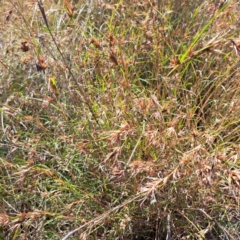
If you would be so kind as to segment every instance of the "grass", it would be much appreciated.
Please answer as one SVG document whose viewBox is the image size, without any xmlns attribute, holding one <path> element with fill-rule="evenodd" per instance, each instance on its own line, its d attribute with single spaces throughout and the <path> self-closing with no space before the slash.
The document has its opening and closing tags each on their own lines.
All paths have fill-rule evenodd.
<svg viewBox="0 0 240 240">
<path fill-rule="evenodd" d="M 180 4 L 176 0 L 162 1 L 67 1 L 31 1 L 9 0 L 1 4 L 0 73 L 0 115 L 1 129 L 0 152 L 0 191 L 0 239 L 123 239 L 238 239 L 240 230 L 239 221 L 239 186 L 240 182 L 239 155 L 240 131 L 239 127 L 240 103 L 238 45 L 238 19 L 239 3 L 230 0 L 226 4 L 215 1 L 184 1 Z"/>
</svg>

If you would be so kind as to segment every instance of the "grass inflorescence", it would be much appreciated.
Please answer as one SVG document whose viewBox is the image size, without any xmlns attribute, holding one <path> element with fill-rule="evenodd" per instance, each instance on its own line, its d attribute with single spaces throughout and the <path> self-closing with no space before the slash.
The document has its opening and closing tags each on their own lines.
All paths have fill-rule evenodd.
<svg viewBox="0 0 240 240">
<path fill-rule="evenodd" d="M 235 1 L 179 1 L 173 0 L 143 1 L 77 1 L 8 0 L 1 4 L 0 69 L 0 177 L 0 239 L 97 239 L 168 239 L 239 239 L 240 225 L 239 207 L 240 163 L 240 135 L 239 40 L 238 19 L 239 3 Z"/>
</svg>

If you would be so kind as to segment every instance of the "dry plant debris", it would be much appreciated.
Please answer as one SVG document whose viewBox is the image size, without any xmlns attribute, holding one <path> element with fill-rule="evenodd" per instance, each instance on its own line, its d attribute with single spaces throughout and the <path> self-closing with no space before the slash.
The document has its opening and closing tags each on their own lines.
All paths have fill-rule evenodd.
<svg viewBox="0 0 240 240">
<path fill-rule="evenodd" d="M 202 1 L 198 0 L 184 1 L 171 0 L 157 1 L 134 0 L 90 1 L 9 0 L 1 2 L 0 39 L 0 206 L 0 239 L 8 240 L 19 239 L 104 239 L 108 240 L 161 239 L 240 239 L 240 127 L 239 23 L 238 14 L 240 7 L 238 1 Z"/>
</svg>

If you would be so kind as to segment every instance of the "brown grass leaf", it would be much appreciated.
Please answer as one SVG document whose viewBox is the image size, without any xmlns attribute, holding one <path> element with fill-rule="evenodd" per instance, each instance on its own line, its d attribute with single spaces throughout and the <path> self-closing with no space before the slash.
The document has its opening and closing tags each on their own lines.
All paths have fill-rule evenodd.
<svg viewBox="0 0 240 240">
<path fill-rule="evenodd" d="M 48 66 L 44 57 L 43 56 L 39 56 L 36 63 L 37 71 L 44 71 Z"/>
<path fill-rule="evenodd" d="M 30 115 L 29 116 L 25 116 L 24 119 L 26 121 L 31 121 L 29 122 L 34 121 L 34 117 Z"/>
<path fill-rule="evenodd" d="M 125 171 L 118 167 L 119 166 L 114 166 L 111 170 L 112 177 L 116 179 L 121 181 L 122 180 L 125 178 Z"/>
<path fill-rule="evenodd" d="M 136 99 L 135 98 L 134 104 L 135 102 L 136 107 L 140 109 L 143 113 L 148 113 L 151 108 L 155 105 L 153 100 L 150 98 L 142 98 L 144 97 Z"/>
<path fill-rule="evenodd" d="M 116 45 L 117 41 L 113 34 L 111 32 L 109 35 L 109 46 L 111 47 Z"/>
<path fill-rule="evenodd" d="M 83 200 L 79 200 L 75 201 L 67 205 L 66 208 L 67 209 L 69 210 L 73 208 L 73 206 L 83 204 Z"/>
<path fill-rule="evenodd" d="M 77 142 L 76 145 L 77 150 L 78 149 L 81 154 L 87 154 L 87 150 L 86 143 L 85 143 L 81 141 L 82 142 Z"/>
<path fill-rule="evenodd" d="M 234 169 L 236 170 L 232 170 L 230 173 L 230 176 L 234 182 L 238 185 L 240 185 L 240 169 Z"/>
<path fill-rule="evenodd" d="M 127 122 L 123 122 L 121 125 L 119 130 L 115 130 L 109 131 L 107 132 L 108 138 L 107 136 L 108 141 L 109 141 L 113 144 L 120 141 L 121 140 L 126 138 L 133 130 L 131 126 Z"/>
<path fill-rule="evenodd" d="M 123 147 L 114 147 L 112 152 L 111 152 L 108 154 L 107 155 L 105 159 L 104 158 L 104 162 L 106 162 L 114 157 L 116 160 L 121 152 L 122 148 Z"/>
<path fill-rule="evenodd" d="M 110 49 L 110 59 L 117 67 L 118 63 L 118 60 L 116 52 L 114 50 Z"/>
<path fill-rule="evenodd" d="M 148 142 L 149 145 L 157 146 L 159 147 L 164 145 L 164 143 L 162 141 L 162 136 L 160 135 L 162 135 L 160 131 L 158 130 L 160 129 L 154 129 L 154 125 L 153 127 L 149 124 L 148 124 L 146 129 L 147 129 L 144 134 L 144 136 Z"/>
<path fill-rule="evenodd" d="M 120 131 L 122 132 L 131 131 L 131 127 L 129 123 L 127 122 L 123 122 L 120 127 Z"/>
<path fill-rule="evenodd" d="M 101 44 L 98 39 L 97 39 L 93 37 L 93 38 L 90 39 L 90 44 L 93 44 L 96 48 L 100 49 L 101 48 Z"/>
<path fill-rule="evenodd" d="M 54 101 L 55 99 L 51 97 L 47 96 L 43 101 L 42 103 L 42 107 L 45 109 L 49 108 L 50 103 Z"/>
<path fill-rule="evenodd" d="M 237 56 L 239 56 L 240 54 L 240 39 L 231 39 L 231 41 L 232 43 Z"/>
<path fill-rule="evenodd" d="M 70 18 L 72 19 L 73 15 L 74 7 L 70 2 L 69 0 L 64 0 L 64 4 L 67 10 L 67 12 Z"/>
<path fill-rule="evenodd" d="M 180 62 L 178 58 L 176 57 L 175 57 L 170 60 L 170 64 L 173 68 L 174 67 L 180 64 Z"/>
<path fill-rule="evenodd" d="M 164 180 L 160 178 L 151 178 L 154 179 L 150 182 L 148 182 L 145 184 L 146 185 L 140 188 L 140 192 L 150 192 L 155 191 L 157 187 L 157 186 Z"/>
<path fill-rule="evenodd" d="M 151 161 L 146 161 L 138 160 L 134 160 L 136 161 L 132 161 L 129 165 L 130 168 L 133 173 L 136 174 L 145 172 L 148 176 L 152 176 L 156 173 L 157 167 L 157 165 Z"/>
<path fill-rule="evenodd" d="M 0 214 L 0 226 L 4 226 L 8 224 L 9 223 L 9 219 L 10 219 L 8 215 L 4 214 Z"/>
</svg>

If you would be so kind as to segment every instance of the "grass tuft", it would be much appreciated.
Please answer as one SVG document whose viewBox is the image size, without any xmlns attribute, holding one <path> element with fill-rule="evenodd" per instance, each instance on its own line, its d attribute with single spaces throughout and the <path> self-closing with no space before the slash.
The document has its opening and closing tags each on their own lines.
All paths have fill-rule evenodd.
<svg viewBox="0 0 240 240">
<path fill-rule="evenodd" d="M 73 0 L 56 1 L 8 0 L 1 4 L 0 47 L 0 177 L 0 239 L 62 239 L 120 239 L 240 239 L 239 235 L 240 135 L 239 118 L 240 112 L 238 16 L 239 4 L 235 1 L 168 1 L 83 1 Z"/>
</svg>

